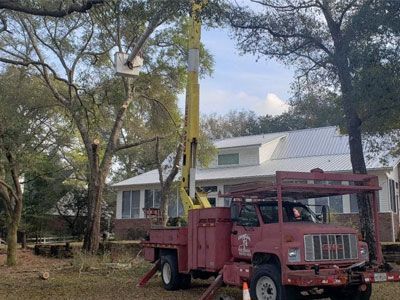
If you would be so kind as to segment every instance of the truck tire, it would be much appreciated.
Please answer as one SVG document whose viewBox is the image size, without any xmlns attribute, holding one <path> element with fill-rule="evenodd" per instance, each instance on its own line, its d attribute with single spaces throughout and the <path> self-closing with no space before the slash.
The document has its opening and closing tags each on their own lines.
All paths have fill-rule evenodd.
<svg viewBox="0 0 400 300">
<path fill-rule="evenodd" d="M 178 268 L 177 259 L 175 255 L 167 254 L 169 255 L 162 256 L 161 259 L 161 276 L 163 283 L 165 289 L 170 291 L 179 289 L 180 288 L 181 280 L 180 273 L 179 275 Z"/>
<path fill-rule="evenodd" d="M 284 291 L 281 282 L 280 270 L 274 265 L 270 264 L 266 264 L 255 267 L 250 283 L 250 293 L 251 299 L 258 300 L 285 300 L 284 295 Z"/>
<path fill-rule="evenodd" d="M 358 287 L 359 286 L 354 286 L 341 290 L 335 291 L 337 290 L 332 290 L 330 294 L 330 299 L 333 300 L 341 300 L 350 298 L 353 300 L 369 300 L 371 297 L 372 291 L 372 287 L 370 283 L 369 285 L 368 283 L 366 291 L 360 291 Z"/>
<path fill-rule="evenodd" d="M 181 289 L 189 289 L 191 285 L 191 278 L 192 278 L 190 274 L 182 274 L 181 272 L 180 277 L 180 285 Z"/>
</svg>

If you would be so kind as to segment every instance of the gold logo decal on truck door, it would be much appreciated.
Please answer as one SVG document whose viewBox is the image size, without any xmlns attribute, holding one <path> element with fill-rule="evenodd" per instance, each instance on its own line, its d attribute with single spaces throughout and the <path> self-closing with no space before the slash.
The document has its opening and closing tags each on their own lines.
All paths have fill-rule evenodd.
<svg viewBox="0 0 400 300">
<path fill-rule="evenodd" d="M 238 248 L 239 255 L 243 256 L 247 256 L 251 257 L 251 253 L 249 247 L 248 249 L 248 245 L 251 239 L 249 235 L 247 234 L 242 234 L 238 236 L 238 241 L 240 241 L 243 243 L 239 245 Z"/>
</svg>

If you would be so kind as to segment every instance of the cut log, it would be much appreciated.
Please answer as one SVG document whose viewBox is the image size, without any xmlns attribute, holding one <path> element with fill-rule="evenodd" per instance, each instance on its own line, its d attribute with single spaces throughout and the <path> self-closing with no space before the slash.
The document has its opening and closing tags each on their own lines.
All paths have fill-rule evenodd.
<svg viewBox="0 0 400 300">
<path fill-rule="evenodd" d="M 50 275 L 49 272 L 45 271 L 44 272 L 40 272 L 39 275 L 40 278 L 44 280 L 45 280 L 49 279 Z"/>
</svg>

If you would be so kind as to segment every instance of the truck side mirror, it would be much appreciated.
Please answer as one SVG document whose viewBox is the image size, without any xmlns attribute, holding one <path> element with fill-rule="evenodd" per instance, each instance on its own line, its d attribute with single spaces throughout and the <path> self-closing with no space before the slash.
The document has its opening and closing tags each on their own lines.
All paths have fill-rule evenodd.
<svg viewBox="0 0 400 300">
<path fill-rule="evenodd" d="M 232 202 L 231 207 L 231 220 L 234 222 L 238 221 L 239 217 L 240 209 L 240 205 L 236 203 Z"/>
<path fill-rule="evenodd" d="M 323 223 L 327 223 L 328 217 L 328 211 L 327 206 L 323 205 L 322 208 L 322 219 Z"/>
</svg>

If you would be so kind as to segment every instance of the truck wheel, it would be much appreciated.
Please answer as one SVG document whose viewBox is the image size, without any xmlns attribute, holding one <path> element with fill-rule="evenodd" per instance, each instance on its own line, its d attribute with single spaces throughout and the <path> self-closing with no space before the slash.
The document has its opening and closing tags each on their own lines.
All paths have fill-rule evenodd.
<svg viewBox="0 0 400 300">
<path fill-rule="evenodd" d="M 369 300 L 371 297 L 372 292 L 372 288 L 371 284 L 367 284 L 367 289 L 364 291 L 360 291 L 358 287 L 359 286 L 354 286 L 347 288 L 344 290 L 338 290 L 340 291 L 333 290 L 330 295 L 330 299 L 333 300 L 341 300 L 350 298 L 354 300 Z"/>
<path fill-rule="evenodd" d="M 166 255 L 161 258 L 161 275 L 164 287 L 167 290 L 175 290 L 179 289 L 180 285 L 180 276 L 178 272 L 178 266 L 176 256 L 172 255 Z"/>
<path fill-rule="evenodd" d="M 189 289 L 191 285 L 191 278 L 192 278 L 190 274 L 182 274 L 181 272 L 180 277 L 180 283 L 181 281 L 180 287 L 183 289 Z"/>
<path fill-rule="evenodd" d="M 251 280 L 250 285 L 250 291 L 251 299 L 258 300 L 284 300 L 283 295 L 283 287 L 281 283 L 281 278 L 279 269 L 275 265 L 266 264 L 256 267 Z"/>
<path fill-rule="evenodd" d="M 372 285 L 368 283 L 367 288 L 365 291 L 359 291 L 357 286 L 358 294 L 356 297 L 357 300 L 369 300 L 371 298 L 372 290 Z"/>
</svg>

